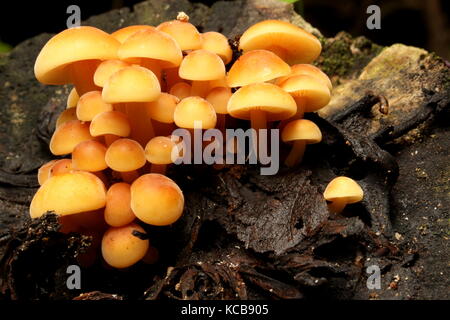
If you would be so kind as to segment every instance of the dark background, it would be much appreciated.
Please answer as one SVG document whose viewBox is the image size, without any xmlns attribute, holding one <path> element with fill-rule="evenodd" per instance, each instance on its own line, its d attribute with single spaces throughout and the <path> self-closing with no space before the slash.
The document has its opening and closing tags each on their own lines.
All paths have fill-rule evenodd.
<svg viewBox="0 0 450 320">
<path fill-rule="evenodd" d="M 446 59 L 450 59 L 450 0 L 444 0 L 347 0 L 343 1 L 327 0 L 300 0 L 295 3 L 295 9 L 326 36 L 330 37 L 341 31 L 346 31 L 355 36 L 363 35 L 382 45 L 388 45 L 398 42 L 425 48 L 435 52 Z M 121 0 L 43 1 L 2 0 L 0 6 L 0 41 L 13 46 L 26 39 L 43 32 L 57 33 L 65 28 L 68 15 L 66 11 L 68 4 L 78 4 L 81 8 L 82 20 L 94 15 L 102 13 L 115 8 L 131 7 L 141 0 Z M 366 10 L 370 4 L 380 5 L 381 11 L 381 30 L 369 30 L 366 26 L 367 15 Z M 210 4 L 215 1 L 191 1 Z"/>
</svg>

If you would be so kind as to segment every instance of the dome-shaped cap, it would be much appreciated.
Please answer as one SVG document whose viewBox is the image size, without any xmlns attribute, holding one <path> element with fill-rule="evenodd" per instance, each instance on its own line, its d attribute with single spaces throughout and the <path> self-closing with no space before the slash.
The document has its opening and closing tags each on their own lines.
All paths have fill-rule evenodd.
<svg viewBox="0 0 450 320">
<path fill-rule="evenodd" d="M 266 112 L 267 116 L 267 120 L 272 121 L 283 120 L 292 117 L 296 112 L 297 108 L 294 98 L 277 86 L 269 83 L 258 83 L 245 86 L 236 91 L 231 97 L 227 106 L 228 113 L 233 117 L 246 120 L 250 120 L 250 114 L 252 110 L 261 110 Z"/>
<path fill-rule="evenodd" d="M 215 111 L 213 107 L 209 102 L 204 99 L 200 97 L 192 96 L 193 97 L 188 97 L 181 100 L 176 107 L 174 113 L 174 121 L 177 126 L 183 128 L 189 128 L 194 129 L 195 121 L 201 121 L 202 129 L 211 129 L 215 127 L 217 120 L 217 116 Z"/>
<path fill-rule="evenodd" d="M 225 75 L 225 67 L 223 62 L 221 58 L 216 54 L 206 50 L 196 50 L 191 52 L 186 56 L 184 58 L 179 68 L 179 75 L 182 79 L 204 81 L 222 79 Z"/>
<path fill-rule="evenodd" d="M 227 75 L 227 82 L 230 87 L 237 87 L 244 86 L 249 84 L 269 81 L 273 79 L 287 75 L 291 72 L 289 65 L 272 52 L 265 50 L 253 50 L 245 53 L 234 63 Z"/>
<path fill-rule="evenodd" d="M 329 78 L 325 73 L 315 66 L 310 64 L 298 64 L 291 66 L 291 72 L 289 75 L 281 77 L 277 79 L 276 84 L 278 85 L 285 81 L 287 79 L 292 76 L 299 75 L 308 75 L 314 77 L 315 77 L 321 81 L 327 86 L 330 91 L 332 90 L 332 84 Z"/>
<path fill-rule="evenodd" d="M 150 29 L 137 32 L 128 38 L 118 49 L 118 58 L 125 60 L 131 58 L 145 58 L 157 60 L 160 64 L 161 67 L 168 68 L 179 66 L 182 60 L 182 53 L 180 48 L 174 39 L 169 35 L 163 32 L 161 32 L 155 29 Z"/>
<path fill-rule="evenodd" d="M 161 92 L 161 89 L 159 81 L 155 74 L 151 71 L 145 68 L 135 65 L 121 69 L 114 73 L 104 85 L 102 93 L 103 100 L 109 103 L 134 102 L 146 102 L 155 100 Z"/>
<path fill-rule="evenodd" d="M 232 57 L 232 51 L 227 38 L 222 34 L 218 32 L 207 32 L 201 34 L 202 41 L 202 45 L 201 49 L 207 50 L 216 54 L 224 61 L 224 65 L 230 62 Z"/>
<path fill-rule="evenodd" d="M 182 214 L 184 207 L 184 197 L 182 191 L 174 181 L 164 175 L 158 174 L 145 174 L 134 181 L 131 187 L 131 207 L 138 219 L 148 224 L 162 226 L 171 224 L 178 220 Z"/>
<path fill-rule="evenodd" d="M 305 141 L 305 143 L 310 144 L 318 143 L 322 140 L 322 136 L 321 132 L 319 128 L 316 124 L 309 120 L 305 119 L 294 120 L 289 122 L 283 129 L 281 138 L 283 142 L 291 142 L 301 140 Z"/>
<path fill-rule="evenodd" d="M 96 176 L 87 172 L 76 171 L 53 176 L 46 180 L 36 193 L 33 198 L 30 205 L 30 215 L 33 219 L 39 217 L 48 211 L 54 211 L 59 215 L 69 215 L 99 209 L 105 206 L 106 200 L 106 190 L 102 181 Z"/>
<path fill-rule="evenodd" d="M 334 201 L 337 199 L 344 200 L 348 203 L 353 203 L 361 201 L 364 193 L 362 189 L 357 182 L 350 178 L 343 176 L 341 176 L 334 179 L 328 184 L 324 193 L 324 198 L 328 201 Z"/>
<path fill-rule="evenodd" d="M 181 50 L 195 50 L 201 48 L 202 40 L 200 34 L 195 26 L 190 23 L 177 20 L 173 20 L 171 21 L 164 22 L 157 26 L 158 30 L 168 34 L 174 38 L 178 44 Z"/>
</svg>

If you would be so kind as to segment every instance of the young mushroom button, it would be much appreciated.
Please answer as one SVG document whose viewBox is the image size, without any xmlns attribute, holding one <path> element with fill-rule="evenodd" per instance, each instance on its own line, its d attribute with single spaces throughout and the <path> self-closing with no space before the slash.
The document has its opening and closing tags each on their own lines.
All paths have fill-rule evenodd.
<svg viewBox="0 0 450 320">
<path fill-rule="evenodd" d="M 174 181 L 164 175 L 151 173 L 142 176 L 135 180 L 131 186 L 131 207 L 137 218 L 146 223 L 151 225 L 160 226 L 170 225 L 179 219 L 182 214 L 184 206 L 184 197 L 182 191 Z"/>
<path fill-rule="evenodd" d="M 149 239 L 143 239 L 134 233 L 137 231 L 142 234 L 145 234 L 145 229 L 134 223 L 119 227 L 110 227 L 105 233 L 102 240 L 101 247 L 102 255 L 105 261 L 112 267 L 121 269 L 129 267 L 133 265 L 143 258 L 147 252 L 149 247 Z"/>
</svg>

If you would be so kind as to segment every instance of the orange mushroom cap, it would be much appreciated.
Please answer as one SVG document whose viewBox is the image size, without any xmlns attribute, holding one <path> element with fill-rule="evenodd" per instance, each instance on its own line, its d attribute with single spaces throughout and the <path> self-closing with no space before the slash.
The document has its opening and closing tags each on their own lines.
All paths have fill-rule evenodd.
<svg viewBox="0 0 450 320">
<path fill-rule="evenodd" d="M 170 21 L 164 22 L 157 26 L 158 30 L 168 34 L 174 38 L 178 44 L 181 50 L 193 50 L 201 48 L 202 40 L 200 34 L 195 26 L 190 23 L 177 20 Z"/>
<path fill-rule="evenodd" d="M 147 30 L 143 30 L 136 33 L 129 37 L 119 48 L 118 53 L 119 58 L 123 60 L 129 59 L 140 58 L 153 59 L 163 68 L 170 68 L 179 66 L 182 60 L 182 52 L 176 41 L 169 35 L 155 29 L 149 29 Z"/>
<path fill-rule="evenodd" d="M 201 34 L 202 42 L 201 50 L 202 49 L 206 50 L 217 54 L 223 61 L 225 65 L 230 62 L 232 58 L 232 50 L 228 42 L 228 39 L 222 34 L 218 32 L 207 32 Z"/>
<path fill-rule="evenodd" d="M 161 93 L 159 97 L 155 101 L 149 102 L 146 105 L 147 110 L 150 117 L 155 120 L 164 123 L 174 123 L 174 112 L 177 104 L 179 103 L 180 99 L 173 95 L 166 93 Z"/>
<path fill-rule="evenodd" d="M 174 113 L 174 121 L 176 125 L 182 128 L 186 128 L 195 129 L 195 121 L 201 121 L 202 129 L 211 129 L 215 127 L 217 120 L 217 116 L 213 106 L 209 102 L 202 98 L 193 96 L 192 97 L 188 97 L 181 100 L 176 107 Z"/>
<path fill-rule="evenodd" d="M 118 227 L 126 225 L 130 223 L 136 218 L 131 208 L 131 196 L 130 185 L 123 182 L 112 184 L 112 186 L 108 189 L 106 196 L 106 205 L 104 215 L 105 220 L 109 225 L 114 227 Z"/>
<path fill-rule="evenodd" d="M 77 112 L 76 108 L 68 108 L 70 109 L 65 109 L 58 117 L 56 121 L 55 128 L 57 128 L 64 123 L 74 120 L 78 120 L 77 116 Z"/>
<path fill-rule="evenodd" d="M 131 187 L 131 207 L 137 218 L 148 224 L 159 226 L 169 225 L 178 220 L 182 214 L 184 206 L 184 197 L 182 191 L 174 181 L 164 175 L 158 174 L 145 174 L 134 181 Z"/>
<path fill-rule="evenodd" d="M 146 161 L 144 150 L 141 145 L 137 142 L 130 139 L 123 138 L 115 141 L 109 146 L 106 152 L 105 156 L 105 160 L 108 166 L 112 169 L 119 172 L 128 172 L 136 170 L 140 168 L 145 165 Z"/>
<path fill-rule="evenodd" d="M 77 118 L 82 121 L 90 121 L 97 115 L 103 112 L 110 111 L 114 110 L 111 104 L 105 102 L 102 97 L 102 93 L 99 91 L 91 91 L 82 95 L 79 99 L 76 110 Z"/>
<path fill-rule="evenodd" d="M 264 82 L 287 75 L 292 71 L 288 64 L 272 52 L 265 50 L 253 50 L 245 53 L 234 63 L 227 75 L 227 82 L 230 87 L 239 87 L 254 83 Z"/>
<path fill-rule="evenodd" d="M 102 181 L 97 177 L 91 173 L 79 171 L 75 171 L 50 177 L 38 190 L 31 201 L 30 208 L 30 215 L 33 219 L 39 217 L 48 211 L 54 211 L 59 215 L 66 215 L 95 210 L 104 207 L 106 202 L 106 190 Z"/>
<path fill-rule="evenodd" d="M 290 64 L 303 63 L 309 63 L 315 60 L 319 55 L 321 51 L 321 43 L 315 36 L 304 30 L 288 22 L 277 20 L 266 20 L 253 25 L 244 32 L 239 41 L 239 48 L 245 52 L 258 49 L 265 49 L 281 55 L 281 58 Z"/>
<path fill-rule="evenodd" d="M 119 227 L 110 227 L 105 233 L 102 240 L 101 249 L 104 260 L 112 267 L 121 269 L 129 267 L 141 260 L 147 252 L 149 247 L 149 240 L 144 240 L 133 234 L 134 230 L 144 234 L 146 233 L 144 229 L 135 223 L 131 223 L 131 224 Z"/>
<path fill-rule="evenodd" d="M 145 148 L 145 154 L 147 161 L 153 164 L 161 165 L 172 164 L 172 152 L 173 148 L 178 148 L 175 142 L 171 140 L 171 138 L 163 136 L 158 136 L 151 139 L 147 144 Z"/>
<path fill-rule="evenodd" d="M 277 79 L 276 84 L 279 85 L 290 77 L 292 76 L 299 75 L 308 75 L 314 77 L 315 77 L 321 81 L 327 86 L 330 91 L 332 90 L 332 84 L 328 76 L 322 71 L 318 68 L 313 65 L 309 64 L 298 64 L 291 66 L 291 72 L 289 75 L 281 77 Z"/>
<path fill-rule="evenodd" d="M 190 52 L 187 56 L 185 56 L 179 67 L 179 75 L 182 79 L 204 81 L 222 79 L 225 75 L 225 67 L 223 62 L 221 58 L 216 54 L 206 50 L 195 50 Z"/>
<path fill-rule="evenodd" d="M 89 140 L 93 139 L 89 132 L 89 123 L 84 122 L 77 120 L 73 120 L 64 123 L 57 128 L 54 133 L 51 139 L 50 144 L 50 151 L 55 155 L 62 155 L 71 153 L 77 144 L 83 141 Z"/>
<path fill-rule="evenodd" d="M 210 91 L 207 96 L 206 99 L 214 108 L 217 114 L 228 114 L 227 107 L 228 102 L 232 95 L 231 89 L 230 88 L 222 87 L 216 87 Z"/>
<path fill-rule="evenodd" d="M 91 140 L 80 142 L 74 149 L 72 155 L 72 165 L 74 169 L 79 170 L 94 172 L 100 171 L 106 169 L 108 166 L 105 161 L 105 156 L 107 148 L 101 143 L 97 141 Z"/>
<path fill-rule="evenodd" d="M 128 67 L 126 67 L 114 73 L 108 80 L 103 87 L 102 96 L 104 100 L 109 103 L 134 102 L 146 102 L 155 100 L 159 96 L 161 89 L 158 79 L 153 72 L 145 68 L 135 65 Z"/>
<path fill-rule="evenodd" d="M 110 77 L 111 75 L 120 70 L 131 65 L 126 62 L 120 60 L 114 59 L 112 60 L 106 60 L 99 64 L 94 74 L 94 82 L 97 86 L 102 87 L 103 87 Z"/>
<path fill-rule="evenodd" d="M 117 111 L 108 111 L 99 114 L 93 118 L 89 128 L 90 134 L 94 137 L 100 136 L 102 135 L 111 134 L 122 137 L 126 137 L 130 135 L 131 129 L 129 121 L 126 115 L 121 112 Z"/>
</svg>

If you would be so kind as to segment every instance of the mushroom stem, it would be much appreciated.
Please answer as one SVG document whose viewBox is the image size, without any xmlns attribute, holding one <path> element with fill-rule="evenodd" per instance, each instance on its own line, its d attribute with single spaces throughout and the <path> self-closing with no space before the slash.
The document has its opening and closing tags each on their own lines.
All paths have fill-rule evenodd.
<svg viewBox="0 0 450 320">
<path fill-rule="evenodd" d="M 167 165 L 163 164 L 152 164 L 151 167 L 151 173 L 157 173 L 165 175 L 167 167 Z"/>
<path fill-rule="evenodd" d="M 162 77 L 162 70 L 160 65 L 156 60 L 150 59 L 143 59 L 145 58 L 141 59 L 141 66 L 142 66 L 148 69 L 154 73 L 158 79 L 161 86 L 164 84 Z"/>
<path fill-rule="evenodd" d="M 217 112 L 217 122 L 216 124 L 217 130 L 218 128 L 225 137 L 226 129 L 226 114 L 218 114 Z"/>
<path fill-rule="evenodd" d="M 132 170 L 134 171 L 124 172 L 120 172 L 121 176 L 123 181 L 130 184 L 139 177 L 139 174 L 137 170 Z"/>
<path fill-rule="evenodd" d="M 112 134 L 106 134 L 104 135 L 105 145 L 109 147 L 113 142 L 120 138 L 119 136 Z"/>
<path fill-rule="evenodd" d="M 259 130 L 262 129 L 266 129 L 267 127 L 267 121 L 266 112 L 261 110 L 251 110 L 250 113 L 251 126 L 255 131 L 255 132 L 252 137 L 254 151 L 257 156 L 258 153 L 258 146 Z"/>
<path fill-rule="evenodd" d="M 176 126 L 172 123 L 163 123 L 152 119 L 152 125 L 156 136 L 167 136 L 171 135 L 174 130 L 176 129 Z"/>
<path fill-rule="evenodd" d="M 296 140 L 293 144 L 292 148 L 289 154 L 285 160 L 285 165 L 289 167 L 292 167 L 296 165 L 301 162 L 302 159 L 304 154 L 306 145 L 305 141 L 301 140 Z"/>
<path fill-rule="evenodd" d="M 346 202 L 341 200 L 342 199 L 336 199 L 336 200 L 328 204 L 328 210 L 333 213 L 337 214 L 342 212 L 345 207 L 347 203 Z"/>
<path fill-rule="evenodd" d="M 205 98 L 208 93 L 209 89 L 209 81 L 192 81 L 191 94 L 193 96 L 198 96 L 204 98 Z"/>
<path fill-rule="evenodd" d="M 151 120 L 147 113 L 143 103 L 133 102 L 135 103 L 126 103 L 126 110 L 131 126 L 131 137 L 138 142 L 144 147 L 150 139 L 154 137 L 154 132 Z"/>
<path fill-rule="evenodd" d="M 70 71 L 71 79 L 74 85 L 79 96 L 81 97 L 84 93 L 97 90 L 102 90 L 97 86 L 96 86 L 93 80 L 94 74 L 98 63 L 94 60 L 90 60 L 88 61 L 83 61 L 72 63 L 70 66 Z"/>
</svg>

